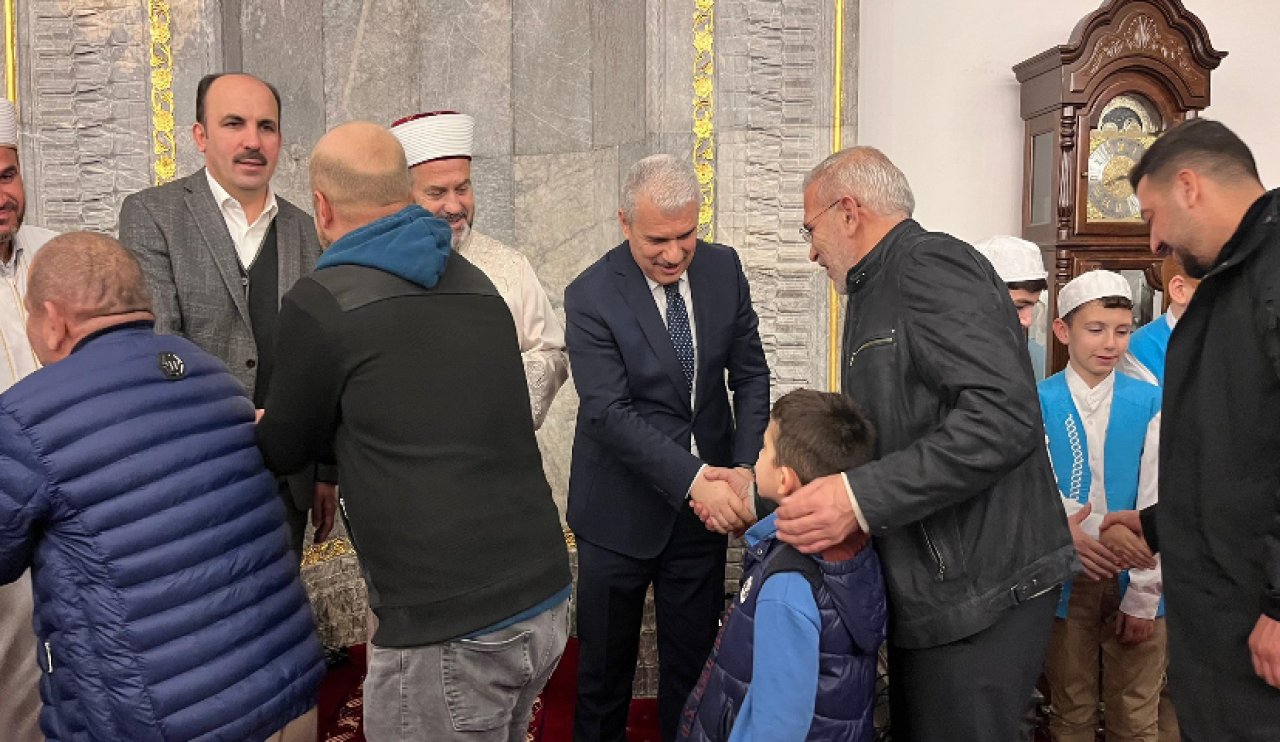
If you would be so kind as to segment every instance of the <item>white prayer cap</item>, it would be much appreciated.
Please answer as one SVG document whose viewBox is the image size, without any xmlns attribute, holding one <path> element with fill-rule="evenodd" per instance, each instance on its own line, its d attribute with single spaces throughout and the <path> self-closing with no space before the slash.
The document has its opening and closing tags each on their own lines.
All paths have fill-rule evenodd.
<svg viewBox="0 0 1280 742">
<path fill-rule="evenodd" d="M 1002 282 L 1007 284 L 1016 282 L 1046 280 L 1047 274 L 1039 247 L 1034 243 L 1008 235 L 999 235 L 973 245 L 993 266 Z"/>
<path fill-rule="evenodd" d="M 420 113 L 395 121 L 390 129 L 403 146 L 409 168 L 427 161 L 450 158 L 471 158 L 472 154 L 474 130 L 474 120 L 468 115 L 448 110 Z"/>
<path fill-rule="evenodd" d="M 1058 295 L 1058 316 L 1062 318 L 1075 309 L 1087 302 L 1108 297 L 1123 297 L 1132 301 L 1132 292 L 1129 282 L 1118 273 L 1103 269 L 1098 269 L 1082 273 L 1062 287 Z"/>
<path fill-rule="evenodd" d="M 18 149 L 18 119 L 16 111 L 12 103 L 8 99 L 0 98 L 0 146 Z"/>
</svg>

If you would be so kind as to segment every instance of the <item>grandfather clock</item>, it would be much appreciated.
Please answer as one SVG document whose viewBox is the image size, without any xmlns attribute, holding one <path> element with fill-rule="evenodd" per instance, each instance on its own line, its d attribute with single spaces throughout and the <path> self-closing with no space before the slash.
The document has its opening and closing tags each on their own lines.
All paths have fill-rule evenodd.
<svg viewBox="0 0 1280 742">
<path fill-rule="evenodd" d="M 1154 293 L 1162 290 L 1157 260 L 1150 252 L 1146 227 L 1127 177 L 1131 169 L 1162 131 L 1194 116 L 1209 104 L 1209 75 L 1227 54 L 1213 49 L 1203 24 L 1177 0 L 1109 0 L 1076 24 L 1067 44 L 1052 48 L 1013 67 L 1021 88 L 1021 116 L 1025 120 L 1023 210 L 1023 237 L 1040 245 L 1049 271 L 1048 322 L 1056 315 L 1057 289 L 1078 274 L 1098 268 L 1121 271 L 1136 287 L 1135 320 L 1145 322 L 1160 309 L 1151 305 Z M 1066 349 L 1048 334 L 1048 367 L 1051 373 L 1066 366 Z"/>
</svg>

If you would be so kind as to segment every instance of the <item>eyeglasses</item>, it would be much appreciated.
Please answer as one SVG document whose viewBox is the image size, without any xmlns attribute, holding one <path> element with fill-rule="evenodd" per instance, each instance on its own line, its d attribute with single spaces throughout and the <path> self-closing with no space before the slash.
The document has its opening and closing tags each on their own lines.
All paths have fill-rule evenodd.
<svg viewBox="0 0 1280 742">
<path fill-rule="evenodd" d="M 805 242 L 812 242 L 813 234 L 814 225 L 818 219 L 836 205 L 840 203 L 842 199 L 837 199 L 811 219 L 808 223 L 803 223 L 799 229 L 801 235 Z"/>
</svg>

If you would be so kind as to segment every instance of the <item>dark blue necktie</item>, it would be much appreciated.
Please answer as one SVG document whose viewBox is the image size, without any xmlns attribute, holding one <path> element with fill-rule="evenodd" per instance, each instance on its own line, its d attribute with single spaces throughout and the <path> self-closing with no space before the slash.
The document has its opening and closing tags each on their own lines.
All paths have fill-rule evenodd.
<svg viewBox="0 0 1280 742">
<path fill-rule="evenodd" d="M 694 374 L 694 351 L 687 310 L 684 300 L 680 293 L 678 281 L 664 286 L 667 302 L 667 327 L 677 356 L 690 389 L 692 389 Z"/>
</svg>

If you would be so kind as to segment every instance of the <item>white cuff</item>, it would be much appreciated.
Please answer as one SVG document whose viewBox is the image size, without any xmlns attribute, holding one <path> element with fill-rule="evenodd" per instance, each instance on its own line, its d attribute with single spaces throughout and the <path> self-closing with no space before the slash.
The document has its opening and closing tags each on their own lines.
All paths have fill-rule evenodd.
<svg viewBox="0 0 1280 742">
<path fill-rule="evenodd" d="M 698 480 L 702 476 L 707 464 L 703 463 L 699 468 L 690 484 L 684 499 L 689 500 L 691 497 L 691 493 L 694 486 Z"/>
<path fill-rule="evenodd" d="M 852 511 L 863 533 L 870 535 L 870 530 L 867 521 L 853 492 L 848 478 L 847 473 L 841 473 L 840 478 L 843 483 L 851 504 Z"/>
</svg>

